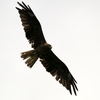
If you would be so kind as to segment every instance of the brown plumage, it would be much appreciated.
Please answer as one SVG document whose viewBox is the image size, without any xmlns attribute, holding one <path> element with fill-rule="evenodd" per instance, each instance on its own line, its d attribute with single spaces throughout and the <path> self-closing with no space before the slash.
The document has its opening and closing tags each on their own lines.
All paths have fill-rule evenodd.
<svg viewBox="0 0 100 100">
<path fill-rule="evenodd" d="M 47 43 L 43 35 L 42 29 L 40 24 L 38 20 L 32 10 L 29 5 L 27 7 L 26 5 L 23 1 L 22 4 L 18 2 L 18 4 L 23 8 L 21 9 L 16 7 L 16 8 L 18 11 L 19 12 L 23 27 L 24 27 L 24 30 L 26 34 L 26 38 L 30 41 L 29 42 L 31 45 L 33 49 L 34 50 L 27 51 L 22 53 L 21 56 L 24 59 L 26 59 L 26 62 L 25 63 L 31 68 L 37 60 L 39 57 L 40 61 L 45 68 L 47 72 L 51 73 L 52 76 L 55 76 L 56 80 L 58 81 L 72 94 L 72 87 L 75 94 L 75 96 L 76 94 L 77 96 L 76 91 L 78 91 L 78 89 L 76 85 L 77 82 L 76 81 L 65 64 L 52 52 L 51 48 L 52 48 L 50 44 Z"/>
</svg>

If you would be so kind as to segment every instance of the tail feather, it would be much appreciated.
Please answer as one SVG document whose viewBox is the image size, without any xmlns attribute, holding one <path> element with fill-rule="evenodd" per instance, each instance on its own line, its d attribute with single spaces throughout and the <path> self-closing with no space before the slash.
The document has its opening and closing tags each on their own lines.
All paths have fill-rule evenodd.
<svg viewBox="0 0 100 100">
<path fill-rule="evenodd" d="M 33 64 L 34 65 L 38 58 L 38 55 L 37 55 L 35 50 L 29 50 L 31 51 L 22 52 L 21 54 L 21 58 L 23 58 L 23 60 L 26 59 L 25 64 L 27 64 L 28 67 L 32 68 Z"/>
</svg>

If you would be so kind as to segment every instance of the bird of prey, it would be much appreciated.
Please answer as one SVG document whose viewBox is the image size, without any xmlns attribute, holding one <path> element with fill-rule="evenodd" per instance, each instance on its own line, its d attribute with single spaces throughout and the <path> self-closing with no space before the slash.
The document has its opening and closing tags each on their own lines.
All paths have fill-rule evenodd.
<svg viewBox="0 0 100 100">
<path fill-rule="evenodd" d="M 40 61 L 45 68 L 47 72 L 48 72 L 53 76 L 55 76 L 55 79 L 61 83 L 68 91 L 69 89 L 70 94 L 72 94 L 72 89 L 73 87 L 74 94 L 77 95 L 76 91 L 78 91 L 78 89 L 76 85 L 76 83 L 77 83 L 75 79 L 70 72 L 66 65 L 55 55 L 51 49 L 52 49 L 52 46 L 46 42 L 46 41 L 43 34 L 40 22 L 39 21 L 36 17 L 34 13 L 30 7 L 31 6 L 27 5 L 23 2 L 21 3 L 17 2 L 21 8 L 21 9 L 17 7 L 16 8 L 18 11 L 21 19 L 22 25 L 23 25 L 26 36 L 26 37 L 29 41 L 29 42 L 31 45 L 33 49 L 29 51 L 23 52 L 22 51 L 21 56 L 23 59 L 27 59 L 26 60 L 25 64 L 26 63 L 28 67 L 32 68 L 32 67 L 39 58 L 40 60 Z"/>
</svg>

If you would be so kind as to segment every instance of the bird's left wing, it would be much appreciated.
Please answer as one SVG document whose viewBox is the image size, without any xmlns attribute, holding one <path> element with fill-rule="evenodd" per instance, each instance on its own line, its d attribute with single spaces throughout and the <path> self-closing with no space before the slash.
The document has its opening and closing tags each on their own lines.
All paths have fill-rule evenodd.
<svg viewBox="0 0 100 100">
<path fill-rule="evenodd" d="M 33 12 L 29 5 L 27 7 L 26 5 L 23 1 L 22 4 L 18 2 L 18 4 L 23 8 L 21 9 L 17 7 L 16 8 L 18 11 L 19 12 L 23 27 L 24 27 L 24 30 L 26 34 L 26 37 L 29 41 L 34 49 L 35 49 L 40 45 L 46 42 L 45 38 L 44 37 L 40 23 Z"/>
<path fill-rule="evenodd" d="M 69 90 L 69 91 L 72 95 L 72 87 L 75 94 L 75 96 L 76 94 L 77 96 L 76 91 L 78 91 L 78 89 L 76 85 L 77 82 L 76 81 L 70 72 L 66 65 L 53 53 L 51 49 L 48 53 L 49 54 L 47 54 L 42 57 L 41 58 L 40 60 L 43 65 L 46 69 L 46 71 L 51 73 L 52 76 L 55 76 L 56 80 L 60 82 L 58 83 L 60 83 Z"/>
</svg>

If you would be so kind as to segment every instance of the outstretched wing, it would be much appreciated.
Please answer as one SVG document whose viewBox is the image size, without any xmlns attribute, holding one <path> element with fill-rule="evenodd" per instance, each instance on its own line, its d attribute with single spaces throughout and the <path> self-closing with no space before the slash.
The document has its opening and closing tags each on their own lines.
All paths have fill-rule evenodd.
<svg viewBox="0 0 100 100">
<path fill-rule="evenodd" d="M 44 55 L 43 58 L 42 56 L 40 60 L 43 65 L 46 69 L 46 70 L 52 74 L 52 76 L 55 76 L 56 80 L 60 82 L 58 83 L 60 83 L 69 90 L 69 91 L 72 95 L 72 87 L 75 94 L 75 96 L 76 94 L 77 96 L 76 91 L 78 91 L 78 89 L 76 85 L 77 82 L 76 81 L 70 72 L 67 67 L 54 53 L 50 50 L 47 55 Z"/>
<path fill-rule="evenodd" d="M 41 26 L 38 20 L 35 15 L 31 9 L 29 5 L 27 7 L 23 1 L 22 4 L 18 2 L 18 4 L 23 8 L 21 9 L 16 7 L 16 8 L 18 11 L 19 12 L 22 23 L 23 26 L 26 34 L 26 37 L 32 45 L 32 47 L 36 48 L 40 45 L 46 42 L 45 38 L 44 38 Z"/>
</svg>

